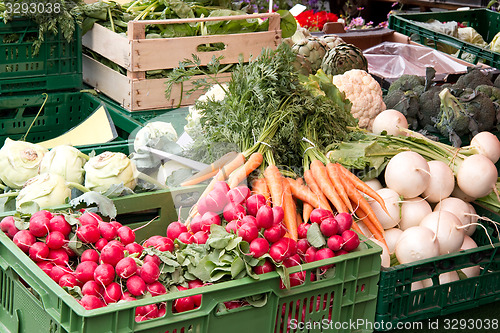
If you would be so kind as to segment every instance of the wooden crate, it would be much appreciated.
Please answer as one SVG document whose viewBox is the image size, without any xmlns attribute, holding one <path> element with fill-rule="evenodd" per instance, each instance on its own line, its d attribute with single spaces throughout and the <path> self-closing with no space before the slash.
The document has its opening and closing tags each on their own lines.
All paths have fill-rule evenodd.
<svg viewBox="0 0 500 333">
<path fill-rule="evenodd" d="M 130 111 L 139 111 L 177 107 L 181 96 L 181 86 L 173 87 L 170 100 L 165 97 L 166 79 L 145 79 L 146 71 L 164 69 L 170 69 L 178 67 L 180 61 L 192 58 L 192 54 L 196 54 L 199 58 L 202 65 L 206 65 L 215 57 L 223 57 L 220 62 L 224 64 L 238 63 L 241 56 L 245 62 L 261 53 L 263 47 L 275 49 L 281 41 L 280 15 L 276 13 L 185 19 L 155 20 L 134 21 L 128 22 L 128 38 L 120 35 L 98 24 L 83 36 L 82 45 L 112 61 L 127 70 L 127 75 L 123 75 L 85 55 L 83 61 L 83 78 L 85 83 L 95 87 Z M 267 31 L 246 33 L 169 38 L 145 39 L 145 26 L 153 24 L 167 24 L 190 23 L 227 20 L 241 20 L 251 18 L 269 18 L 269 27 Z M 225 48 L 220 51 L 201 52 L 197 51 L 198 45 L 224 42 Z M 198 91 L 189 96 L 183 95 L 180 106 L 191 105 L 204 91 Z M 228 81 L 230 77 L 229 73 L 221 76 L 221 81 Z M 190 90 L 188 81 L 183 87 L 183 91 Z"/>
</svg>

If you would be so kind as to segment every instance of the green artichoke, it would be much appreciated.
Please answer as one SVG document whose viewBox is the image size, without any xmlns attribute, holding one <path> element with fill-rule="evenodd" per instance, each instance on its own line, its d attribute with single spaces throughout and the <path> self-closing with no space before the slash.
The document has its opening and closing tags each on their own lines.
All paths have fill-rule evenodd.
<svg viewBox="0 0 500 333">
<path fill-rule="evenodd" d="M 352 69 L 358 69 L 368 71 L 368 65 L 367 60 L 364 56 L 362 50 L 351 44 L 347 44 L 340 44 L 329 50 L 324 57 L 320 68 L 328 75 L 340 75 Z"/>
</svg>

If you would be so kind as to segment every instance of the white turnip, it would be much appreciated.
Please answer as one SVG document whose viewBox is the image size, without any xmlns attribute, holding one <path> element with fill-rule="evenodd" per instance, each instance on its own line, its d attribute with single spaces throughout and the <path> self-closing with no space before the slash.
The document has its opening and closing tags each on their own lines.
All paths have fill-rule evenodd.
<svg viewBox="0 0 500 333">
<path fill-rule="evenodd" d="M 396 244 L 395 253 L 399 263 L 403 264 L 425 259 L 435 257 L 439 255 L 439 242 L 433 237 L 435 236 L 433 231 L 423 226 L 416 226 L 406 229 L 401 235 L 397 243 Z"/>
<path fill-rule="evenodd" d="M 420 226 L 428 228 L 435 234 L 439 244 L 439 254 L 446 254 L 458 251 L 463 242 L 464 237 L 464 233 L 459 220 L 454 214 L 447 211 L 435 211 L 428 215 L 421 221 Z"/>
<path fill-rule="evenodd" d="M 386 109 L 378 114 L 373 121 L 372 128 L 372 132 L 375 134 L 380 134 L 385 131 L 387 135 L 400 136 L 406 136 L 406 133 L 400 129 L 408 129 L 408 123 L 406 118 L 403 113 L 397 110 L 393 109 Z"/>
<path fill-rule="evenodd" d="M 456 176 L 458 185 L 465 194 L 474 198 L 480 198 L 486 196 L 495 188 L 498 175 L 498 173 L 494 163 L 484 155 L 477 154 L 465 158 L 459 168 Z"/>
<path fill-rule="evenodd" d="M 390 256 L 388 247 L 380 241 L 376 239 L 372 239 L 372 241 L 381 247 L 382 247 L 383 250 L 380 256 L 381 256 L 381 266 L 384 267 L 390 267 Z"/>
<path fill-rule="evenodd" d="M 445 163 L 441 161 L 434 160 L 428 162 L 431 179 L 427 187 L 421 195 L 429 202 L 434 203 L 438 202 L 443 199 L 448 197 L 452 192 L 455 186 L 455 177 L 453 172 L 451 168 Z"/>
<path fill-rule="evenodd" d="M 486 131 L 485 132 L 481 132 L 475 135 L 470 142 L 470 146 L 480 152 L 478 153 L 487 157 L 494 163 L 498 161 L 500 157 L 500 142 L 497 136 L 490 132 Z"/>
<path fill-rule="evenodd" d="M 399 224 L 399 228 L 403 231 L 411 227 L 419 225 L 421 221 L 424 217 L 432 212 L 432 209 L 430 205 L 427 201 L 420 197 L 415 197 L 417 198 L 406 199 L 402 202 L 401 207 L 401 220 Z"/>
<path fill-rule="evenodd" d="M 468 203 L 458 198 L 450 197 L 445 199 L 444 199 L 435 206 L 434 211 L 446 211 L 451 213 L 455 215 L 459 220 L 461 224 L 465 227 L 463 230 L 468 235 L 472 235 L 476 228 L 476 226 L 474 223 L 478 220 L 475 216 L 475 209 Z"/>
<path fill-rule="evenodd" d="M 480 274 L 481 269 L 479 265 L 475 266 L 474 266 L 463 268 L 460 270 L 468 277 L 472 277 L 479 276 Z M 466 250 L 478 248 L 476 243 L 470 236 L 466 235 L 465 235 L 463 244 L 461 246 L 460 250 Z"/>
<path fill-rule="evenodd" d="M 384 237 L 387 244 L 388 249 L 390 254 L 394 253 L 397 242 L 402 234 L 404 230 L 397 228 L 389 228 L 391 229 L 387 229 L 386 228 Z"/>
<path fill-rule="evenodd" d="M 429 184 L 430 178 L 429 167 L 426 160 L 420 154 L 410 151 L 406 151 L 397 154 L 390 160 L 386 167 L 384 176 L 387 187 L 392 189 L 405 198 L 413 198 L 422 194 Z"/>
<path fill-rule="evenodd" d="M 400 220 L 400 203 L 399 194 L 395 191 L 389 188 L 383 188 L 376 191 L 384 201 L 386 207 L 390 214 L 389 215 L 384 211 L 379 203 L 373 199 L 369 199 L 368 201 L 377 218 L 384 229 L 388 229 L 394 227 L 399 224 Z"/>
</svg>

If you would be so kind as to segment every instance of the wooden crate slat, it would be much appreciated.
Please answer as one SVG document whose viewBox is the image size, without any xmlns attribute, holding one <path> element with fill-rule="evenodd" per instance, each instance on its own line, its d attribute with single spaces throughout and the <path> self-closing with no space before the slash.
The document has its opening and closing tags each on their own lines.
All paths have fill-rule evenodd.
<svg viewBox="0 0 500 333">
<path fill-rule="evenodd" d="M 128 39 L 98 24 L 94 24 L 93 28 L 86 33 L 82 38 L 82 45 L 96 52 L 124 68 L 131 69 L 131 56 L 130 45 Z"/>
</svg>

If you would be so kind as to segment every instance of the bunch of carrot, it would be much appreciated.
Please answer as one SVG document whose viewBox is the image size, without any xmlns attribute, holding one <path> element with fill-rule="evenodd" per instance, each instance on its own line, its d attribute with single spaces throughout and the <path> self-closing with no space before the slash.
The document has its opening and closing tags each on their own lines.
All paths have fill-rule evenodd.
<svg viewBox="0 0 500 333">
<path fill-rule="evenodd" d="M 309 221 L 309 217 L 313 209 L 318 208 L 326 209 L 334 213 L 346 212 L 354 215 L 366 225 L 375 238 L 385 243 L 384 230 L 368 202 L 362 194 L 369 196 L 375 200 L 387 211 L 383 199 L 372 189 L 361 180 L 340 164 L 330 162 L 325 165 L 319 160 L 313 160 L 310 164 L 310 168 L 304 172 L 304 179 L 283 177 L 276 166 L 271 165 L 265 169 L 263 178 L 259 178 L 252 183 L 252 192 L 262 194 L 271 200 L 273 205 L 281 205 L 285 213 L 284 223 L 291 238 L 297 239 L 297 228 L 300 223 Z M 358 225 L 353 222 L 353 228 L 358 232 L 363 234 Z M 300 201 L 302 205 L 302 214 L 298 213 L 297 207 Z"/>
</svg>

